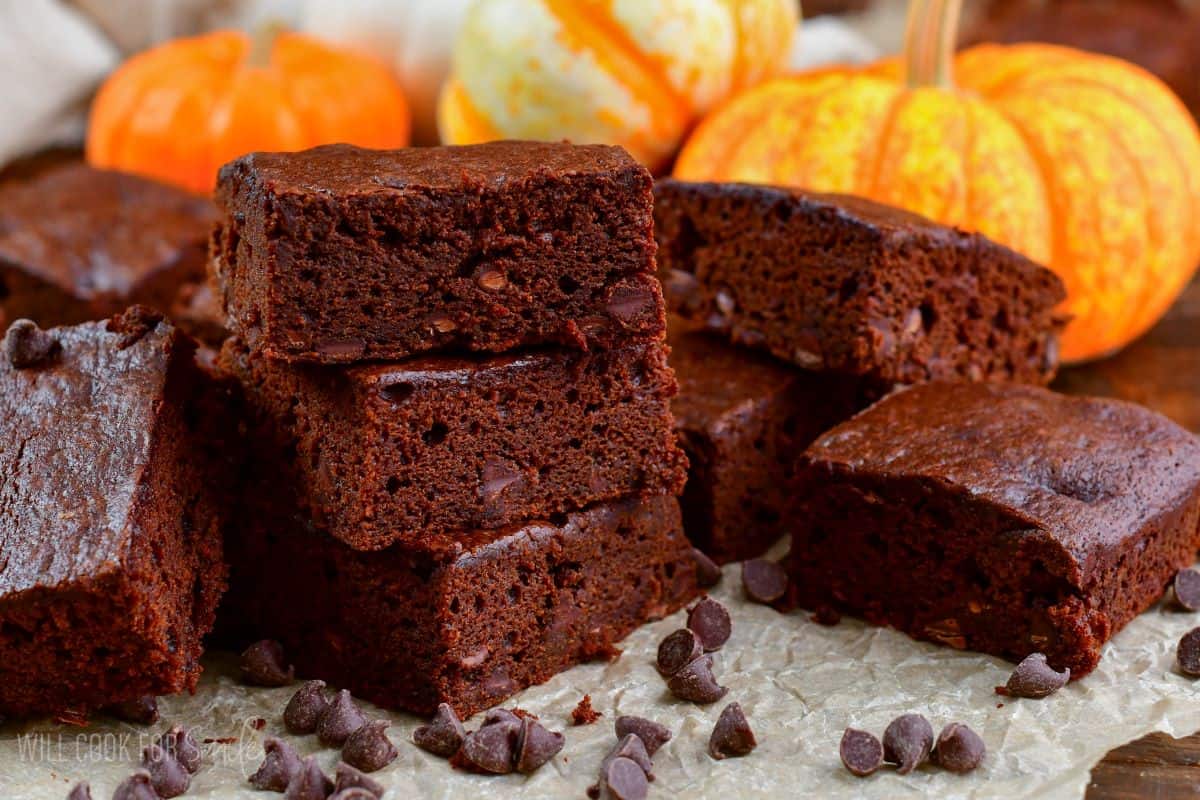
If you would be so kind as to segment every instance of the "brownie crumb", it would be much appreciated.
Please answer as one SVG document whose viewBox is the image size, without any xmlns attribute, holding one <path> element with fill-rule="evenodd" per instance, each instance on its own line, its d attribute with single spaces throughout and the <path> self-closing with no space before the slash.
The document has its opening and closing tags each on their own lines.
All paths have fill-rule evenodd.
<svg viewBox="0 0 1200 800">
<path fill-rule="evenodd" d="M 1177 647 L 1177 661 L 1180 671 L 1187 675 L 1195 677 L 1200 675 L 1200 627 L 1196 627 L 1182 636 Z"/>
<path fill-rule="evenodd" d="M 730 615 L 724 606 L 710 597 L 704 597 L 688 610 L 687 627 L 696 633 L 705 651 L 710 652 L 720 649 L 728 640 L 732 631 L 732 625 Z"/>
<path fill-rule="evenodd" d="M 840 757 L 845 767 L 853 774 L 860 777 L 865 777 L 873 773 L 882 765 L 884 757 L 883 746 L 877 737 L 866 731 L 851 728 L 847 728 L 844 732 L 839 748 Z"/>
<path fill-rule="evenodd" d="M 137 770 L 116 787 L 112 796 L 112 800 L 159 800 L 159 796 L 152 785 L 150 774 L 144 770 Z"/>
<path fill-rule="evenodd" d="M 699 635 L 689 628 L 681 628 L 671 633 L 660 642 L 657 652 L 656 665 L 659 672 L 665 676 L 672 676 L 703 654 L 704 648 Z"/>
<path fill-rule="evenodd" d="M 36 323 L 28 319 L 18 319 L 9 326 L 3 340 L 3 350 L 6 357 L 15 369 L 28 369 L 47 363 L 60 350 L 60 344 L 52 335 L 40 329 Z"/>
<path fill-rule="evenodd" d="M 970 772 L 979 766 L 986 754 L 986 747 L 981 737 L 964 724 L 954 722 L 947 725 L 939 734 L 934 752 L 934 761 L 944 769 L 957 773 Z"/>
<path fill-rule="evenodd" d="M 152 331 L 164 320 L 164 315 L 160 312 L 142 305 L 135 305 L 128 308 L 123 312 L 112 317 L 106 325 L 109 332 L 123 334 L 122 338 L 117 348 L 123 350 L 135 344 Z"/>
<path fill-rule="evenodd" d="M 751 601 L 763 604 L 770 604 L 779 600 L 785 595 L 788 587 L 788 577 L 784 568 L 777 563 L 766 559 L 751 559 L 743 563 L 743 582 L 746 595 Z"/>
<path fill-rule="evenodd" d="M 1006 696 L 1039 699 L 1049 696 L 1065 686 L 1070 678 L 1070 669 L 1066 668 L 1061 672 L 1054 670 L 1047 662 L 1046 656 L 1041 653 L 1034 653 L 1022 660 L 1011 674 L 1005 686 L 996 688 L 997 693 Z"/>
<path fill-rule="evenodd" d="M 249 778 L 250 784 L 259 790 L 281 792 L 285 791 L 292 779 L 302 769 L 302 761 L 292 746 L 284 740 L 274 737 L 267 737 L 264 742 L 265 756 L 258 769 Z"/>
<path fill-rule="evenodd" d="M 251 686 L 276 687 L 288 685 L 294 678 L 294 667 L 286 664 L 283 647 L 277 640 L 262 640 L 250 645 L 240 656 L 240 670 L 243 682 Z"/>
<path fill-rule="evenodd" d="M 311 680 L 304 683 L 291 698 L 284 710 L 283 719 L 286 728 L 289 732 L 299 735 L 310 734 L 316 731 L 318 720 L 329 704 L 325 691 L 326 685 L 324 681 Z"/>
<path fill-rule="evenodd" d="M 173 798 L 185 793 L 190 785 L 191 775 L 175 757 L 159 745 L 153 743 L 144 749 L 142 756 L 141 767 L 149 773 L 153 788 L 161 798 Z"/>
<path fill-rule="evenodd" d="M 216 737 L 214 738 L 205 738 L 201 741 L 206 744 L 214 744 L 229 745 L 237 743 L 239 741 L 238 737 Z"/>
<path fill-rule="evenodd" d="M 712 672 L 712 656 L 705 655 L 695 659 L 669 678 L 668 688 L 674 696 L 680 699 L 703 704 L 712 703 L 722 698 L 727 692 L 727 688 L 719 685 Z"/>
<path fill-rule="evenodd" d="M 301 767 L 292 777 L 285 790 L 285 800 L 326 800 L 332 792 L 334 787 L 333 783 L 320 767 L 315 757 L 309 756 L 303 760 Z"/>
<path fill-rule="evenodd" d="M 339 762 L 336 767 L 335 792 L 346 792 L 352 789 L 364 791 L 377 798 L 382 798 L 385 792 L 384 788 L 381 784 L 369 777 L 359 770 L 343 762 Z"/>
<path fill-rule="evenodd" d="M 1172 584 L 1174 602 L 1179 607 L 1187 611 L 1200 611 L 1200 571 L 1193 569 L 1181 569 L 1175 575 Z"/>
<path fill-rule="evenodd" d="M 452 707 L 445 703 L 438 705 L 436 714 L 430 723 L 416 729 L 413 734 L 413 742 L 420 748 L 438 756 L 449 758 L 459 751 L 466 736 L 465 730 Z"/>
<path fill-rule="evenodd" d="M 618 716 L 615 722 L 615 733 L 619 739 L 631 734 L 637 736 L 642 742 L 649 756 L 653 756 L 664 744 L 672 738 L 672 734 L 670 730 L 661 724 L 644 718 L 633 716 Z"/>
<path fill-rule="evenodd" d="M 147 695 L 108 707 L 106 711 L 114 717 L 123 721 L 143 725 L 151 725 L 159 721 L 159 713 L 157 703 L 157 698 L 151 695 Z"/>
<path fill-rule="evenodd" d="M 842 616 L 840 612 L 832 606 L 828 605 L 820 605 L 811 617 L 813 622 L 823 626 L 835 626 L 840 623 Z"/>
<path fill-rule="evenodd" d="M 316 730 L 319 742 L 327 747 L 341 747 L 351 735 L 368 721 L 352 698 L 348 690 L 341 690 L 319 717 Z"/>
<path fill-rule="evenodd" d="M 724 708 L 712 732 L 709 742 L 709 753 L 714 759 L 721 760 L 727 757 L 739 757 L 747 755 L 756 748 L 757 742 L 743 711 L 739 703 L 734 702 Z"/>
<path fill-rule="evenodd" d="M 897 765 L 899 774 L 906 775 L 929 759 L 934 740 L 932 727 L 927 719 L 919 714 L 905 714 L 892 721 L 885 731 L 882 743 L 886 761 Z"/>
<path fill-rule="evenodd" d="M 259 717 L 251 719 L 250 723 L 251 727 L 255 730 L 260 731 L 264 729 L 266 725 L 266 719 Z"/>
<path fill-rule="evenodd" d="M 591 699 L 589 694 L 585 694 L 573 710 L 571 715 L 572 725 L 579 726 L 593 724 L 603 715 L 599 712 L 595 711 L 591 703 Z"/>
</svg>

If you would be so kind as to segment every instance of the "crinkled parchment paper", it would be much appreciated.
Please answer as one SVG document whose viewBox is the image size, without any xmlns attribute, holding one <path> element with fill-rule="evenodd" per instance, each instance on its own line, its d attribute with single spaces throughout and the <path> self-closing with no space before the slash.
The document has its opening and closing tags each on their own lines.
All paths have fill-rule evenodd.
<svg viewBox="0 0 1200 800">
<path fill-rule="evenodd" d="M 657 755 L 651 797 L 761 798 L 774 797 L 870 798 L 949 797 L 979 798 L 1082 797 L 1092 766 L 1111 748 L 1156 729 L 1183 736 L 1200 728 L 1200 682 L 1179 674 L 1173 664 L 1178 637 L 1200 622 L 1200 616 L 1155 607 L 1110 641 L 1099 669 L 1046 701 L 1006 699 L 993 693 L 1012 668 L 998 659 L 914 642 L 901 634 L 847 619 L 834 627 L 817 626 L 802 611 L 784 615 L 742 599 L 739 567 L 730 566 L 714 595 L 731 607 L 734 635 L 716 657 L 716 674 L 730 690 L 725 700 L 704 708 L 671 699 L 653 665 L 657 641 L 684 622 L 683 612 L 634 632 L 623 644 L 624 655 L 614 663 L 581 665 L 517 696 L 505 706 L 520 705 L 567 736 L 561 755 L 533 776 L 479 777 L 458 772 L 410 744 L 416 717 L 370 710 L 393 721 L 391 734 L 400 751 L 399 759 L 375 776 L 389 788 L 387 798 L 583 798 L 603 756 L 614 741 L 613 719 L 620 714 L 640 714 L 668 724 L 676 735 Z M 197 695 L 161 699 L 162 722 L 148 729 L 99 718 L 86 728 L 44 722 L 0 726 L 0 795 L 11 800 L 63 798 L 76 780 L 90 780 L 96 799 L 106 798 L 135 765 L 144 743 L 174 721 L 195 727 L 202 737 L 237 741 L 207 744 L 205 763 L 187 798 L 267 798 L 280 796 L 253 791 L 245 781 L 261 759 L 263 736 L 286 736 L 302 754 L 316 753 L 331 773 L 338 753 L 321 749 L 313 737 L 291 737 L 279 719 L 292 689 L 253 689 L 237 684 L 232 655 L 214 654 Z M 982 769 L 963 777 L 926 767 L 904 777 L 886 769 L 867 779 L 855 779 L 841 766 L 837 752 L 842 730 L 851 725 L 880 733 L 892 718 L 909 710 L 925 713 L 937 729 L 955 719 L 969 724 L 985 738 L 989 753 Z M 747 758 L 713 761 L 706 753 L 707 738 L 724 704 L 740 701 L 757 735 L 760 747 Z M 570 727 L 569 713 L 585 692 L 603 717 L 591 726 Z M 253 729 L 254 718 L 267 720 L 262 731 Z"/>
</svg>

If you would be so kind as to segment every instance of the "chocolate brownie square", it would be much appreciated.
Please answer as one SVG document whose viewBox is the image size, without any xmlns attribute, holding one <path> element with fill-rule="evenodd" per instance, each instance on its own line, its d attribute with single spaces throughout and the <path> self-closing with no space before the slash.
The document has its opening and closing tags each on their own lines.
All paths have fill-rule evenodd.
<svg viewBox="0 0 1200 800">
<path fill-rule="evenodd" d="M 468 358 L 437 356 L 343 368 L 287 364 L 254 354 L 233 338 L 222 353 L 222 365 L 240 380 L 257 427 L 294 455 L 304 505 L 328 532 L 359 550 L 381 549 L 395 542 L 414 543 L 435 534 L 475 528 L 496 528 L 627 496 L 676 495 L 683 489 L 687 463 L 675 440 L 669 403 L 677 388 L 662 341 L 641 340 L 607 351 L 552 350 Z"/>
<path fill-rule="evenodd" d="M 675 611 L 696 594 L 695 562 L 681 528 L 677 501 L 672 497 L 618 500 L 566 515 L 489 530 L 430 536 L 418 545 L 398 544 L 379 552 L 357 552 L 323 532 L 310 519 L 263 507 L 274 491 L 262 491 L 248 501 L 248 526 L 230 537 L 231 591 L 221 610 L 223 636 L 244 642 L 267 636 L 282 641 L 301 675 L 325 679 L 383 707 L 428 714 L 444 701 L 464 716 L 494 705 L 527 686 L 541 683 L 576 663 L 615 655 L 614 645 L 637 626 Z"/>
<path fill-rule="evenodd" d="M 795 497 L 791 487 L 797 455 L 824 431 L 848 418 L 868 403 L 856 378 L 795 369 L 764 354 L 740 349 L 712 334 L 692 329 L 672 318 L 670 329 L 671 361 L 681 388 L 672 405 L 676 429 L 690 465 L 682 502 L 685 531 L 694 544 L 718 563 L 757 557 L 790 531 L 795 518 Z"/>
<path fill-rule="evenodd" d="M 346 145 L 325 146 L 298 153 L 253 153 L 225 166 L 220 173 L 216 199 L 225 217 L 214 240 L 212 269 L 220 285 L 230 328 L 256 350 L 278 359 L 330 363 L 399 358 L 434 350 L 500 351 L 551 343 L 581 349 L 622 343 L 633 337 L 660 338 L 666 328 L 661 288 L 655 277 L 651 176 L 619 147 L 523 142 L 498 142 L 472 146 L 373 151 Z"/>
<path fill-rule="evenodd" d="M 161 695 L 194 689 L 200 672 L 201 638 L 212 626 L 216 605 L 224 586 L 220 523 L 207 460 L 208 388 L 194 361 L 192 340 L 145 310 L 134 309 L 110 322 L 43 330 L 19 322 L 10 327 L 0 361 L 0 714 L 18 716 L 94 709 L 148 695 Z"/>
<path fill-rule="evenodd" d="M 748 184 L 690 183 L 668 180 L 657 184 L 655 212 L 660 262 L 671 309 L 746 346 L 760 348 L 803 368 L 849 373 L 884 384 L 908 384 L 931 380 L 1010 381 L 1047 384 L 1057 370 L 1057 336 L 1064 322 L 1054 310 L 1065 297 L 1064 285 L 1054 274 L 1018 254 L 983 237 L 942 226 L 924 218 L 859 198 Z"/>
<path fill-rule="evenodd" d="M 170 312 L 182 288 L 204 282 L 208 240 L 217 215 L 210 200 L 134 175 L 71 164 L 49 171 L 29 181 L 0 185 L 0 309 L 9 322 L 22 318 L 31 319 L 45 327 L 105 319 L 136 303 Z"/>
<path fill-rule="evenodd" d="M 1013 385 L 935 383 L 897 392 L 817 440 L 804 455 L 797 484 L 800 504 L 791 557 L 796 599 L 807 608 L 828 604 L 923 639 L 1018 660 L 1034 652 L 1043 652 L 1054 667 L 1069 667 L 1074 678 L 1090 672 L 1100 660 L 1102 644 L 1156 600 L 1177 570 L 1194 562 L 1200 541 L 1200 440 L 1163 417 L 1141 407 L 1114 400 L 1067 397 L 1039 388 Z"/>
</svg>

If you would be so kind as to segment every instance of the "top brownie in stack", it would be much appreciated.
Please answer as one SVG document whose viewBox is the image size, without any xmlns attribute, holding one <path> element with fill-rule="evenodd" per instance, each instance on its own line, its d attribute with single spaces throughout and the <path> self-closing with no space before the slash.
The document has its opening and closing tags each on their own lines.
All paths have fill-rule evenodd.
<svg viewBox="0 0 1200 800">
<path fill-rule="evenodd" d="M 766 350 L 803 368 L 849 373 L 885 385 L 959 379 L 1047 384 L 1057 369 L 1057 335 L 1064 322 L 1054 309 L 1066 297 L 1062 282 L 1051 272 L 978 234 L 968 234 L 865 199 L 746 184 L 689 183 L 667 180 L 656 186 L 656 217 L 659 257 L 672 309 L 742 344 Z"/>
<path fill-rule="evenodd" d="M 297 154 L 253 153 L 222 168 L 216 199 L 225 216 L 215 236 L 211 263 L 220 283 L 229 324 L 250 348 L 278 360 L 330 363 L 397 358 L 437 350 L 501 351 L 544 344 L 603 348 L 633 337 L 661 337 L 666 328 L 661 289 L 655 275 L 651 176 L 619 147 L 500 142 L 475 146 L 374 151 L 343 145 L 324 146 Z"/>
<path fill-rule="evenodd" d="M 58 168 L 27 183 L 14 183 L 0 188 L 0 306 L 9 321 L 27 317 L 44 326 L 72 324 L 107 318 L 134 304 L 145 304 L 163 311 L 179 311 L 181 292 L 194 293 L 204 280 L 208 238 L 217 216 L 210 200 L 130 174 L 96 169 L 80 164 Z"/>
</svg>

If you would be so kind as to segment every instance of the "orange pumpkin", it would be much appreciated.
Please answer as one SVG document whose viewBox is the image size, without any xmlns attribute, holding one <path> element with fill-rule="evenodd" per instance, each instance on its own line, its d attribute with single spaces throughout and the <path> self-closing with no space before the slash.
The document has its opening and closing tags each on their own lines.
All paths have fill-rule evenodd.
<svg viewBox="0 0 1200 800">
<path fill-rule="evenodd" d="M 91 164 L 147 175 L 202 193 L 213 189 L 218 168 L 229 160 L 254 150 L 297 150 L 329 142 L 348 142 L 375 148 L 400 147 L 409 143 L 410 118 L 403 93 L 387 68 L 374 60 L 324 45 L 304 35 L 281 33 L 256 42 L 243 33 L 228 31 L 172 41 L 133 57 L 109 77 L 93 103 L 86 146 L 87 159 Z"/>
<path fill-rule="evenodd" d="M 1070 293 L 1065 309 L 1074 316 L 1061 344 L 1064 360 L 1078 361 L 1110 353 L 1136 338 L 1160 318 L 1194 274 L 1200 255 L 1200 134 L 1183 105 L 1160 81 L 1138 67 L 1114 59 L 1048 45 L 980 46 L 953 57 L 960 0 L 913 0 L 905 58 L 860 72 L 833 70 L 778 79 L 736 97 L 702 123 L 684 147 L 674 170 L 678 178 L 791 184 L 818 190 L 862 195 L 982 233 L 1052 267 L 1064 280 Z"/>
</svg>

